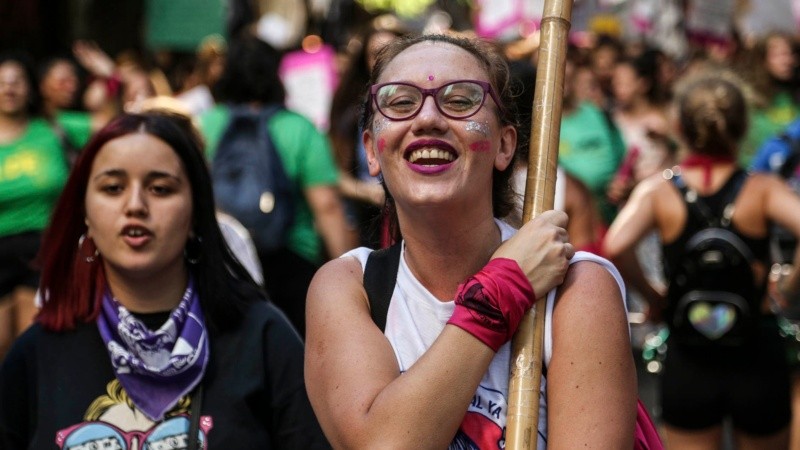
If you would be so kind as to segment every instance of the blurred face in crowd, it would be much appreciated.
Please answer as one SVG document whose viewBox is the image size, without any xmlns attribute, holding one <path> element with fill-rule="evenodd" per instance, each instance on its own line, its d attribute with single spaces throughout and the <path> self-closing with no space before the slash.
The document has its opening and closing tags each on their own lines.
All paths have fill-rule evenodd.
<svg viewBox="0 0 800 450">
<path fill-rule="evenodd" d="M 106 273 L 110 282 L 120 279 L 144 279 L 155 274 L 184 271 L 183 251 L 192 229 L 192 190 L 182 162 L 170 146 L 163 141 L 147 133 L 133 133 L 111 140 L 102 147 L 93 162 L 85 199 L 87 236 L 92 238 L 104 261 Z"/>
<path fill-rule="evenodd" d="M 574 70 L 573 77 L 573 82 L 575 99 L 579 102 L 588 101 L 593 103 L 599 107 L 602 107 L 604 100 L 602 91 L 595 75 L 589 67 L 579 67 Z"/>
<path fill-rule="evenodd" d="M 24 67 L 20 64 L 13 61 L 8 61 L 0 65 L 0 114 L 10 116 L 24 115 L 26 112 L 26 107 L 30 93 L 31 88 L 26 77 Z"/>
<path fill-rule="evenodd" d="M 52 65 L 42 79 L 40 83 L 41 96 L 52 106 L 58 109 L 68 108 L 72 105 L 79 87 L 79 80 L 74 67 L 70 62 L 63 60 L 59 60 Z"/>
<path fill-rule="evenodd" d="M 766 60 L 765 62 L 767 71 L 775 78 L 779 80 L 789 80 L 793 75 L 796 63 L 795 57 L 790 42 L 779 36 L 771 38 L 767 43 L 766 48 Z"/>
<path fill-rule="evenodd" d="M 375 33 L 371 36 L 366 44 L 366 58 L 369 71 L 371 72 L 375 64 L 378 51 L 390 42 L 396 38 L 396 37 L 393 33 L 385 31 L 380 31 Z"/>
<path fill-rule="evenodd" d="M 596 49 L 592 55 L 591 62 L 593 70 L 600 84 L 610 82 L 614 68 L 619 57 L 618 52 L 612 46 L 605 45 Z"/>
<path fill-rule="evenodd" d="M 642 93 L 642 80 L 637 75 L 633 67 L 629 64 L 618 64 L 614 69 L 612 81 L 612 91 L 617 104 L 623 107 L 628 106 Z"/>
<path fill-rule="evenodd" d="M 122 95 L 123 107 L 125 111 L 136 111 L 140 110 L 141 104 L 144 100 L 154 97 L 156 93 L 152 83 L 146 72 L 139 70 L 132 70 L 124 75 L 125 79 Z"/>
<path fill-rule="evenodd" d="M 436 104 L 433 96 L 421 97 L 421 107 L 415 115 L 399 120 L 393 120 L 376 110 L 371 126 L 364 136 L 372 175 L 382 174 L 398 206 L 398 212 L 405 206 L 435 207 L 457 199 L 478 209 L 483 201 L 491 209 L 491 191 L 485 187 L 492 185 L 493 169 L 504 170 L 511 161 L 516 143 L 516 131 L 512 125 L 503 125 L 499 117 L 499 106 L 487 92 L 484 102 L 469 118 L 452 118 L 443 114 Z M 399 82 L 410 83 L 424 89 L 435 89 L 458 80 L 489 81 L 489 76 L 476 58 L 466 50 L 448 43 L 421 42 L 405 49 L 386 65 L 376 83 Z M 389 108 L 419 102 L 418 96 L 402 93 L 406 88 L 389 89 L 384 99 L 379 92 L 374 104 L 380 103 Z M 468 102 L 474 104 L 469 98 L 480 98 L 455 88 L 440 91 L 440 107 L 457 107 Z"/>
<path fill-rule="evenodd" d="M 221 77 L 224 70 L 225 64 L 225 56 L 220 55 L 213 58 L 213 60 L 209 63 L 208 70 L 206 77 L 206 82 L 209 86 L 213 86 Z"/>
</svg>

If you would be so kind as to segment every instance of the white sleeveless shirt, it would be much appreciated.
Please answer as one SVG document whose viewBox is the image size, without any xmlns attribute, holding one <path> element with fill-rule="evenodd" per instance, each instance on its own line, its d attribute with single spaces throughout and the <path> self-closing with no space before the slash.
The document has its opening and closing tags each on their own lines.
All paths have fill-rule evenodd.
<svg viewBox="0 0 800 450">
<path fill-rule="evenodd" d="M 430 347 L 442 331 L 453 312 L 455 305 L 453 301 L 443 302 L 434 297 L 413 275 L 405 260 L 403 244 L 395 288 L 388 309 L 385 334 L 394 351 L 401 373 L 407 371 Z M 510 343 L 506 343 L 497 352 L 479 385 L 450 449 L 472 448 L 487 449 L 505 449 L 505 435 L 510 352 Z M 548 366 L 552 353 L 552 316 L 557 290 L 553 289 L 547 294 L 544 336 L 544 365 Z M 619 286 L 623 300 L 625 297 L 625 288 L 621 277 L 616 268 L 607 260 L 588 252 L 577 252 L 569 264 L 581 261 L 593 261 L 603 266 L 613 275 Z M 539 449 L 546 449 L 547 429 L 546 376 L 541 381 L 540 408 L 538 430 Z M 364 268 L 371 249 L 362 247 L 353 250 L 342 256 L 355 256 Z M 504 222 L 496 220 L 504 241 L 509 238 L 517 231 Z"/>
</svg>

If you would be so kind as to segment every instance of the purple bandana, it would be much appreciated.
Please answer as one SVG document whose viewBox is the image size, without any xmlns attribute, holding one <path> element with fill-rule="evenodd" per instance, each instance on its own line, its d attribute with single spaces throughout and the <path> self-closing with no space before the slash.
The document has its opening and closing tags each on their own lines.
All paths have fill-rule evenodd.
<svg viewBox="0 0 800 450">
<path fill-rule="evenodd" d="M 154 421 L 158 421 L 201 381 L 209 358 L 208 337 L 200 304 L 191 279 L 179 305 L 172 311 L 168 320 L 156 332 L 149 329 L 107 292 L 103 297 L 102 311 L 98 318 L 98 328 L 108 350 L 115 374 L 136 407 Z"/>
</svg>

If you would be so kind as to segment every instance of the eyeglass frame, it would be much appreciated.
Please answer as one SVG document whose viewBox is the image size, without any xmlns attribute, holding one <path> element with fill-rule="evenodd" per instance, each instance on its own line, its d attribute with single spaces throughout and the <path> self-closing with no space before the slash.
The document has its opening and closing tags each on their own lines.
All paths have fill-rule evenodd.
<svg viewBox="0 0 800 450">
<path fill-rule="evenodd" d="M 484 81 L 468 79 L 459 79 L 440 85 L 439 87 L 426 89 L 409 82 L 388 82 L 377 84 L 373 84 L 370 88 L 369 92 L 371 99 L 370 103 L 374 105 L 375 109 L 388 119 L 394 121 L 399 121 L 412 119 L 418 115 L 424 105 L 426 97 L 431 96 L 438 111 L 447 118 L 458 120 L 466 119 L 473 116 L 479 112 L 485 103 L 487 92 L 501 111 L 501 115 L 506 111 L 499 99 L 491 83 Z M 481 103 L 473 112 L 468 115 L 459 117 L 453 116 L 442 110 L 437 100 L 436 94 L 443 88 L 455 84 L 464 82 L 473 83 L 479 85 L 483 90 L 483 97 Z M 403 118 L 392 118 L 385 114 L 379 107 L 376 94 L 379 89 L 388 85 L 403 85 L 412 87 L 418 89 L 422 94 L 422 99 L 418 108 L 414 112 Z"/>
</svg>

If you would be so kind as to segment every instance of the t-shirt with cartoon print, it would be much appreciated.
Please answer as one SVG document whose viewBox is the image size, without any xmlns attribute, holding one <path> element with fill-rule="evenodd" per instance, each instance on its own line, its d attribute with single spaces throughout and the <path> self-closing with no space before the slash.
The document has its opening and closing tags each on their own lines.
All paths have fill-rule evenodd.
<svg viewBox="0 0 800 450">
<path fill-rule="evenodd" d="M 187 449 L 193 398 L 191 394 L 185 396 L 158 422 L 151 421 L 135 407 L 113 373 L 108 353 L 95 323 L 81 324 L 73 331 L 59 333 L 47 331 L 37 324 L 31 327 L 17 342 L 0 369 L 0 449 L 175 449 Z M 199 449 L 329 449 L 306 395 L 303 377 L 303 343 L 279 311 L 267 302 L 257 301 L 250 307 L 241 325 L 233 330 L 210 333 L 210 358 L 202 383 L 202 398 L 198 433 Z M 147 326 L 154 317 L 150 314 L 139 317 Z M 166 319 L 168 313 L 162 313 L 161 322 Z"/>
</svg>

